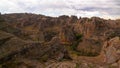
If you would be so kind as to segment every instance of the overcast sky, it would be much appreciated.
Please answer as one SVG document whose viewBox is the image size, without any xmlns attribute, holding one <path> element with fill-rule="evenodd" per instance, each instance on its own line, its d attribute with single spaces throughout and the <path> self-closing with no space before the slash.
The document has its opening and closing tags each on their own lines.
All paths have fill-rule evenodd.
<svg viewBox="0 0 120 68">
<path fill-rule="evenodd" d="M 79 17 L 79 16 L 84 17 L 89 17 L 96 16 L 104 18 L 109 18 L 113 19 L 120 18 L 120 0 L 0 0 L 0 11 L 2 14 L 7 13 L 26 13 L 24 12 L 30 13 L 43 14 L 48 16 L 52 16 L 67 15 L 75 15 Z"/>
</svg>

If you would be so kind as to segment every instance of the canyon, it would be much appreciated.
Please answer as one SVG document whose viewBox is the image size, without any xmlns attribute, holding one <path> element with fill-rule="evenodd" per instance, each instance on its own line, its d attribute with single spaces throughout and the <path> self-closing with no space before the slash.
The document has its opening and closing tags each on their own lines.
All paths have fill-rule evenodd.
<svg viewBox="0 0 120 68">
<path fill-rule="evenodd" d="M 73 15 L 71 16 L 64 15 L 57 17 L 52 17 L 39 14 L 25 13 L 14 13 L 12 14 L 0 14 L 0 68 L 120 68 L 120 19 L 114 20 L 109 19 L 109 20 L 97 17 L 93 17 L 89 18 L 83 17 L 78 18 L 78 17 Z"/>
</svg>

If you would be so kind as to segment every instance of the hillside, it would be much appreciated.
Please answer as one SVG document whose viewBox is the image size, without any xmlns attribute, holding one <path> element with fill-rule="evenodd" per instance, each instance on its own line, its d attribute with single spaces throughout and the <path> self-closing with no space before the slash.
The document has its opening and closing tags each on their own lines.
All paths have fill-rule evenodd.
<svg viewBox="0 0 120 68">
<path fill-rule="evenodd" d="M 68 16 L 64 15 L 57 17 L 52 17 L 28 13 L 15 13 L 13 14 L 0 14 L 0 68 L 102 68 L 100 67 L 107 68 L 119 68 L 120 66 L 120 20 L 106 20 L 98 17 L 86 18 L 78 18 L 75 16 Z"/>
</svg>

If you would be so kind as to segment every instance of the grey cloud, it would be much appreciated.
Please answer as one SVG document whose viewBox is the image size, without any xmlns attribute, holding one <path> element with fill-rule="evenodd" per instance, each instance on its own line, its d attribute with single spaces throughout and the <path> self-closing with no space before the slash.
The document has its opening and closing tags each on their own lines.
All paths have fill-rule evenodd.
<svg viewBox="0 0 120 68">
<path fill-rule="evenodd" d="M 103 15 L 110 16 L 119 16 L 120 18 L 120 1 L 118 0 L 73 0 L 75 1 L 71 0 L 53 0 L 55 1 L 51 0 L 15 0 L 17 1 L 13 0 L 9 1 L 10 0 L 1 0 L 0 5 L 0 10 L 2 13 L 17 12 L 32 12 L 41 14 L 52 15 L 56 16 L 61 14 L 65 14 L 70 15 L 75 14 L 81 16 L 79 15 L 86 16 L 99 16 Z M 8 5 L 3 4 L 5 1 Z M 11 3 L 12 2 L 11 6 L 9 3 Z M 12 5 L 13 4 L 15 5 Z"/>
</svg>

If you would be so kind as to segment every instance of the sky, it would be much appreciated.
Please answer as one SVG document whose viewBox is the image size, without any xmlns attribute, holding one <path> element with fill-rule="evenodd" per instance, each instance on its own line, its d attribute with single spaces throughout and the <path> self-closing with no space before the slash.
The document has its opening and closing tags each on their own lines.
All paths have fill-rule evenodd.
<svg viewBox="0 0 120 68">
<path fill-rule="evenodd" d="M 29 13 L 42 14 L 44 15 L 56 17 L 62 15 L 67 15 L 72 16 L 70 15 L 75 15 L 79 17 L 91 17 L 95 16 L 107 19 L 117 19 L 119 18 L 120 20 L 120 0 L 0 0 L 0 11 L 2 14 L 9 13 Z"/>
</svg>

